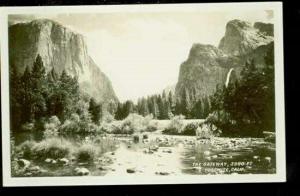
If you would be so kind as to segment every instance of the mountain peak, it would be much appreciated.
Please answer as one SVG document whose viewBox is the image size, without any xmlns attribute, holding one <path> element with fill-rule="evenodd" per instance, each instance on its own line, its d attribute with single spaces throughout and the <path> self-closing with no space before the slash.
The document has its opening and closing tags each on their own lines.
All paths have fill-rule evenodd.
<svg viewBox="0 0 300 196">
<path fill-rule="evenodd" d="M 232 20 L 227 23 L 226 27 L 226 31 L 224 36 L 221 40 L 219 45 L 219 49 L 220 49 L 225 53 L 230 55 L 239 56 L 248 54 L 248 53 L 262 45 L 266 45 L 273 41 L 273 36 L 272 38 L 270 31 L 270 27 L 266 28 L 263 24 L 264 23 L 256 23 L 256 26 L 252 26 L 249 22 L 239 20 L 235 19 L 237 20 Z M 262 30 L 267 31 L 263 29 L 267 29 L 268 33 L 263 33 Z"/>
<path fill-rule="evenodd" d="M 255 60 L 258 66 L 263 66 L 266 53 L 273 48 L 273 40 L 272 33 L 273 29 L 272 24 L 257 23 L 253 26 L 248 22 L 235 19 L 228 22 L 226 26 L 226 32 L 220 43 L 218 48 L 212 45 L 200 44 L 194 44 L 190 50 L 188 59 L 181 64 L 178 80 L 175 91 L 175 95 L 177 99 L 181 99 L 183 92 L 185 92 L 198 98 L 202 98 L 213 94 L 217 86 L 227 84 L 231 81 L 232 77 L 228 77 L 233 75 L 238 78 L 246 60 L 249 58 Z"/>
<path fill-rule="evenodd" d="M 19 73 L 23 73 L 27 65 L 32 66 L 37 55 L 41 55 L 47 73 L 54 68 L 59 75 L 65 70 L 69 76 L 77 76 L 81 90 L 81 91 L 93 97 L 100 102 L 107 102 L 107 100 L 117 100 L 110 81 L 106 76 L 94 62 L 88 54 L 87 47 L 83 36 L 52 20 L 46 19 L 38 19 L 30 22 L 17 24 L 9 26 L 9 54 L 10 62 L 18 67 Z"/>
</svg>

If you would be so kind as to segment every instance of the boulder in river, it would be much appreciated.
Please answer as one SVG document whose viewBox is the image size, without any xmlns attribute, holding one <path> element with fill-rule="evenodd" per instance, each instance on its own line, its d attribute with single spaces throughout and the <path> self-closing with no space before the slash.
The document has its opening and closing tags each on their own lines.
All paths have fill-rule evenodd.
<svg viewBox="0 0 300 196">
<path fill-rule="evenodd" d="M 129 168 L 125 171 L 127 171 L 127 173 L 135 173 L 137 171 L 133 168 Z"/>
<path fill-rule="evenodd" d="M 265 157 L 265 161 L 268 163 L 271 163 L 271 157 Z"/>
<path fill-rule="evenodd" d="M 150 145 L 149 150 L 153 151 L 157 151 L 159 148 L 159 146 L 155 145 L 152 146 L 151 147 Z"/>
<path fill-rule="evenodd" d="M 101 166 L 97 168 L 101 171 L 106 171 L 111 170 L 111 168 L 103 166 Z"/>
<path fill-rule="evenodd" d="M 211 155 L 210 154 L 210 151 L 204 151 L 204 155 L 207 156 Z"/>
<path fill-rule="evenodd" d="M 161 152 L 168 153 L 172 153 L 172 150 L 170 149 L 165 149 Z"/>
<path fill-rule="evenodd" d="M 64 165 L 67 165 L 69 162 L 70 161 L 66 158 L 62 158 L 58 160 L 59 162 L 60 163 Z"/>
<path fill-rule="evenodd" d="M 30 167 L 29 170 L 31 171 L 36 172 L 41 170 L 39 166 L 32 166 L 34 167 Z"/>
<path fill-rule="evenodd" d="M 19 159 L 17 163 L 18 163 L 19 166 L 25 169 L 29 167 L 31 163 L 31 162 L 25 159 Z"/>
<path fill-rule="evenodd" d="M 48 158 L 44 160 L 46 161 L 44 162 L 48 163 L 52 163 L 52 161 L 53 159 Z"/>
<path fill-rule="evenodd" d="M 86 168 L 82 167 L 83 168 L 77 168 L 79 167 L 75 168 L 75 171 L 76 175 L 84 176 L 85 175 L 89 175 L 90 171 Z"/>
<path fill-rule="evenodd" d="M 155 172 L 155 174 L 160 175 L 170 175 L 170 173 L 166 171 L 161 171 L 159 172 Z"/>
</svg>

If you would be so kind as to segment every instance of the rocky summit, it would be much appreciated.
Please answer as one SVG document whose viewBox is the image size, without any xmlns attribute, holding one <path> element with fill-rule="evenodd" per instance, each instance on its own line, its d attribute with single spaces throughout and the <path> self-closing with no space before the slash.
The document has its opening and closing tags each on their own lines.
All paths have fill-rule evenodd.
<svg viewBox="0 0 300 196">
<path fill-rule="evenodd" d="M 253 26 L 248 22 L 237 20 L 232 20 L 227 23 L 224 37 L 221 40 L 218 47 L 198 43 L 193 45 L 190 50 L 188 58 L 181 65 L 177 84 L 176 85 L 175 94 L 178 100 L 185 94 L 191 95 L 200 98 L 210 95 L 214 93 L 218 85 L 224 85 L 227 80 L 238 77 L 242 68 L 247 60 L 254 60 L 257 66 L 264 66 L 264 58 L 268 50 L 272 50 L 274 46 L 273 41 L 273 25 L 259 22 L 255 23 Z"/>
<path fill-rule="evenodd" d="M 27 65 L 28 66 L 32 66 L 38 53 L 42 58 L 46 71 L 48 72 L 53 69 L 60 75 L 64 69 L 68 75 L 79 77 L 78 78 L 81 91 L 93 97 L 100 102 L 118 101 L 111 83 L 107 76 L 104 74 L 88 54 L 87 47 L 82 35 L 74 32 L 58 23 L 47 19 L 40 19 L 25 23 L 20 23 L 9 26 L 9 55 L 10 65 L 15 65 L 18 69 L 19 73 L 23 73 Z"/>
<path fill-rule="evenodd" d="M 247 22 L 238 20 L 233 20 L 229 22 L 228 22 L 226 26 L 226 30 L 225 35 L 221 40 L 219 44 L 219 49 L 220 49 L 227 54 L 237 56 L 239 56 L 247 54 L 251 52 L 258 47 L 264 45 L 266 45 L 273 41 L 273 37 L 268 35 L 270 35 L 270 33 L 266 33 L 266 29 L 264 25 L 261 25 L 264 23 L 258 23 L 254 26 Z"/>
</svg>

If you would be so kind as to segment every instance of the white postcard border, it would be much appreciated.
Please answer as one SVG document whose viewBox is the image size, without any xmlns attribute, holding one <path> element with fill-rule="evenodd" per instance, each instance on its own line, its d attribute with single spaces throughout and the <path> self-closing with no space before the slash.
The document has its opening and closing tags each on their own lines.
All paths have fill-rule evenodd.
<svg viewBox="0 0 300 196">
<path fill-rule="evenodd" d="M 286 182 L 285 129 L 284 83 L 283 41 L 282 2 L 264 2 L 256 3 L 212 3 L 190 4 L 128 5 L 113 5 L 91 6 L 66 6 L 20 7 L 0 7 L 0 21 L 1 27 L 0 31 L 1 57 L 1 86 L 2 140 L 3 186 L 50 186 L 73 185 L 123 185 L 146 184 L 183 184 L 206 183 L 242 183 L 251 182 L 255 183 L 262 182 Z M 153 12 L 170 11 L 185 12 L 194 11 L 209 12 L 221 10 L 245 9 L 247 10 L 270 9 L 274 10 L 274 17 L 275 21 L 274 25 L 275 67 L 275 92 L 276 114 L 276 174 L 252 174 L 230 175 L 192 175 L 170 176 L 124 176 L 110 177 L 106 176 L 54 177 L 11 177 L 10 165 L 11 166 L 10 160 L 9 103 L 8 52 L 8 14 L 39 14 L 78 13 L 102 13 L 125 12 Z"/>
</svg>

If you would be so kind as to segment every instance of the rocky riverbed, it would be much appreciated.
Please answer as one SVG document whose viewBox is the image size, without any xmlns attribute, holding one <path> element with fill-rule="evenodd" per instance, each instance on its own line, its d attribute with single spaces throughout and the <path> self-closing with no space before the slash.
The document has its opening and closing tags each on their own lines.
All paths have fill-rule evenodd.
<svg viewBox="0 0 300 196">
<path fill-rule="evenodd" d="M 275 143 L 267 142 L 260 138 L 226 138 L 216 137 L 210 140 L 198 140 L 192 136 L 170 136 L 152 133 L 146 136 L 140 135 L 139 139 L 135 139 L 131 136 L 122 137 L 115 135 L 108 136 L 118 141 L 115 151 L 107 152 L 92 162 L 79 162 L 71 158 L 52 159 L 48 158 L 43 161 L 24 160 L 26 159 L 15 160 L 22 168 L 21 176 L 81 176 L 85 175 L 100 176 L 146 175 L 148 176 L 155 175 L 182 175 L 186 174 L 195 175 L 218 174 L 236 174 L 275 173 Z"/>
</svg>

